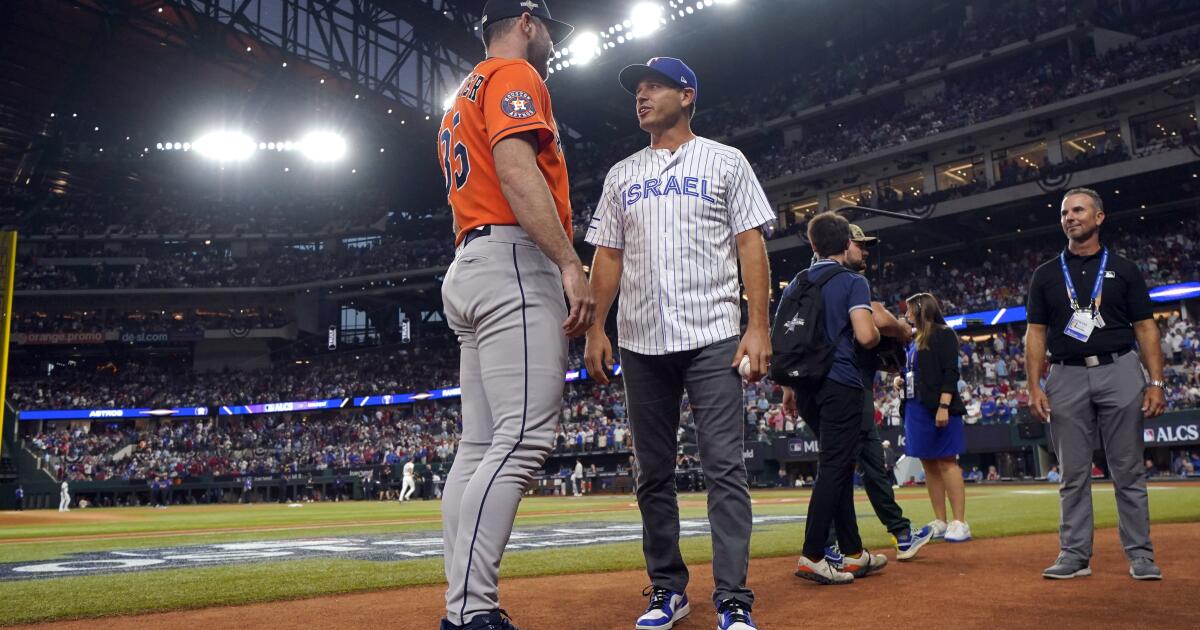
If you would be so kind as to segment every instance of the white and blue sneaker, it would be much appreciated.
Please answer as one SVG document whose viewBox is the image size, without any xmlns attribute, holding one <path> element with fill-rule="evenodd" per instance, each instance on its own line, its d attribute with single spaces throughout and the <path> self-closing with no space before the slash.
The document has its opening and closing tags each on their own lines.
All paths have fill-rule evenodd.
<svg viewBox="0 0 1200 630">
<path fill-rule="evenodd" d="M 663 587 L 651 586 L 643 591 L 643 595 L 651 597 L 646 611 L 636 620 L 635 630 L 663 630 L 671 628 L 690 613 L 690 607 L 686 595 L 682 593 L 677 593 Z"/>
<path fill-rule="evenodd" d="M 945 534 L 944 538 L 946 542 L 958 543 L 970 541 L 972 537 L 969 526 L 964 522 L 955 520 L 950 523 Z"/>
<path fill-rule="evenodd" d="M 835 570 L 840 571 L 843 569 L 845 563 L 845 559 L 836 542 L 834 545 L 825 547 L 824 554 L 825 561 Z"/>
<path fill-rule="evenodd" d="M 893 536 L 893 540 L 897 551 L 897 560 L 904 561 L 914 558 L 922 547 L 933 539 L 933 531 L 931 527 L 927 525 L 915 532 L 909 531 L 905 536 L 901 537 Z"/>
<path fill-rule="evenodd" d="M 942 520 L 935 520 L 930 522 L 925 527 L 932 529 L 932 538 L 935 540 L 943 540 L 948 529 L 948 524 Z"/>
<path fill-rule="evenodd" d="M 717 610 L 717 616 L 718 630 L 758 630 L 751 618 L 749 606 L 735 600 L 729 599 L 719 603 Z"/>
</svg>

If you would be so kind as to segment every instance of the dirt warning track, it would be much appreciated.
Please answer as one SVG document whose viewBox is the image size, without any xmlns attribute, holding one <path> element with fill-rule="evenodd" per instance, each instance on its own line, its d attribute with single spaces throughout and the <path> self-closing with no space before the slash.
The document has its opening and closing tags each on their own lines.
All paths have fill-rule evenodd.
<svg viewBox="0 0 1200 630">
<path fill-rule="evenodd" d="M 1114 529 L 1098 531 L 1092 577 L 1060 582 L 1042 579 L 1039 572 L 1056 556 L 1057 536 L 1047 534 L 927 546 L 915 562 L 893 563 L 882 573 L 843 587 L 820 587 L 792 577 L 793 557 L 754 560 L 749 579 L 758 597 L 753 616 L 762 630 L 822 626 L 906 628 L 924 625 L 964 628 L 1027 627 L 1083 628 L 1192 627 L 1197 613 L 1193 603 L 1200 590 L 1200 575 L 1194 569 L 1200 562 L 1200 524 L 1154 525 L 1153 533 L 1158 559 L 1167 579 L 1158 583 L 1132 581 Z M 47 624 L 27 627 L 87 630 L 98 628 L 184 630 L 320 627 L 335 619 L 338 628 L 436 629 L 443 607 L 443 586 L 439 585 L 280 602 Z M 502 603 L 522 630 L 628 630 L 645 605 L 640 589 L 648 580 L 641 570 L 502 580 Z M 715 628 L 715 615 L 708 595 L 712 585 L 711 565 L 692 566 L 692 615 L 675 627 L 682 630 Z"/>
</svg>

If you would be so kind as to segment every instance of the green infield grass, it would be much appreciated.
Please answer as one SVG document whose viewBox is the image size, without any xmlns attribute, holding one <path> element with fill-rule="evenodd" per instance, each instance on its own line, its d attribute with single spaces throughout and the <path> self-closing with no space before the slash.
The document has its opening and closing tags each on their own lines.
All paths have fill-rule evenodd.
<svg viewBox="0 0 1200 630">
<path fill-rule="evenodd" d="M 233 542 L 380 535 L 421 532 L 437 536 L 440 531 L 439 502 L 362 502 L 306 504 L 295 508 L 277 504 L 172 507 L 164 510 L 145 508 L 84 509 L 62 514 L 52 511 L 0 512 L 0 563 L 50 561 L 74 553 Z M 256 602 L 438 583 L 443 580 L 440 557 L 388 562 L 339 558 L 310 558 L 114 574 L 0 582 L 0 601 L 22 603 L 0 607 L 0 625 Z M 1057 531 L 1058 505 L 1053 486 L 993 486 L 968 487 L 968 519 L 976 539 Z M 630 542 L 568 548 L 515 551 L 504 556 L 503 575 L 509 577 L 611 571 L 643 567 L 639 543 Z M 522 503 L 516 527 L 587 522 L 636 522 L 639 517 L 630 495 L 577 498 L 528 498 Z M 1200 484 L 1156 484 L 1149 492 L 1153 522 L 1200 522 Z M 751 550 L 754 558 L 796 555 L 803 538 L 803 522 L 766 524 L 755 529 Z M 803 515 L 807 506 L 808 490 L 755 491 L 755 515 Z M 864 541 L 871 548 L 887 548 L 891 543 L 860 492 L 856 495 Z M 896 492 L 906 514 L 919 526 L 933 517 L 924 489 L 912 488 Z M 1097 527 L 1115 527 L 1116 517 L 1111 485 L 1099 484 L 1094 489 Z M 693 564 L 711 560 L 710 538 L 701 536 L 682 540 L 683 556 Z M 680 496 L 682 518 L 704 518 L 704 495 L 685 494 Z"/>
</svg>

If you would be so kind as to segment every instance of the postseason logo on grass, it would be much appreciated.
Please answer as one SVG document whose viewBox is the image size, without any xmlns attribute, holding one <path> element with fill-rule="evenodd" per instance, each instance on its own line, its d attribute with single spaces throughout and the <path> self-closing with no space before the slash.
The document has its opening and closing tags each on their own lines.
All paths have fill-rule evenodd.
<svg viewBox="0 0 1200 630">
<path fill-rule="evenodd" d="M 376 537 L 371 536 L 247 542 L 75 554 L 54 561 L 0 564 L 0 581 L 58 578 L 73 575 L 108 574 L 215 565 L 239 564 L 269 560 L 290 560 L 328 557 L 389 562 L 441 556 L 443 552 L 442 539 L 435 531 L 402 536 Z M 522 528 L 513 532 L 507 549 L 511 551 L 585 546 L 612 543 L 641 541 L 641 523 L 576 523 L 559 527 Z M 708 535 L 711 531 L 706 520 L 694 519 L 681 521 L 681 538 Z M 754 525 L 803 522 L 802 516 L 763 516 L 754 518 Z"/>
</svg>

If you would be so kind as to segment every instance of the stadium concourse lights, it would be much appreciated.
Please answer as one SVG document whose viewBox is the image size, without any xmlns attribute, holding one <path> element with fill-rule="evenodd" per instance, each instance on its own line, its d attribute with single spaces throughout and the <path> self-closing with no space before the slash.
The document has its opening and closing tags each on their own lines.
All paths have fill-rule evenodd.
<svg viewBox="0 0 1200 630">
<path fill-rule="evenodd" d="M 202 156 L 222 163 L 247 161 L 258 151 L 292 152 L 297 150 L 313 162 L 326 163 L 338 161 L 344 157 L 348 149 L 347 141 L 339 134 L 328 131 L 314 131 L 307 134 L 299 141 L 258 141 L 241 132 L 218 131 L 205 134 L 194 142 L 163 141 L 155 143 L 155 148 L 160 151 L 194 151 Z"/>
<path fill-rule="evenodd" d="M 652 34 L 666 26 L 672 21 L 685 18 L 714 5 L 733 5 L 737 0 L 669 0 L 665 2 L 644 1 L 634 5 L 627 19 L 597 32 L 585 29 L 578 31 L 567 44 L 555 52 L 549 70 L 550 74 L 583 65 L 617 47 Z"/>
</svg>

